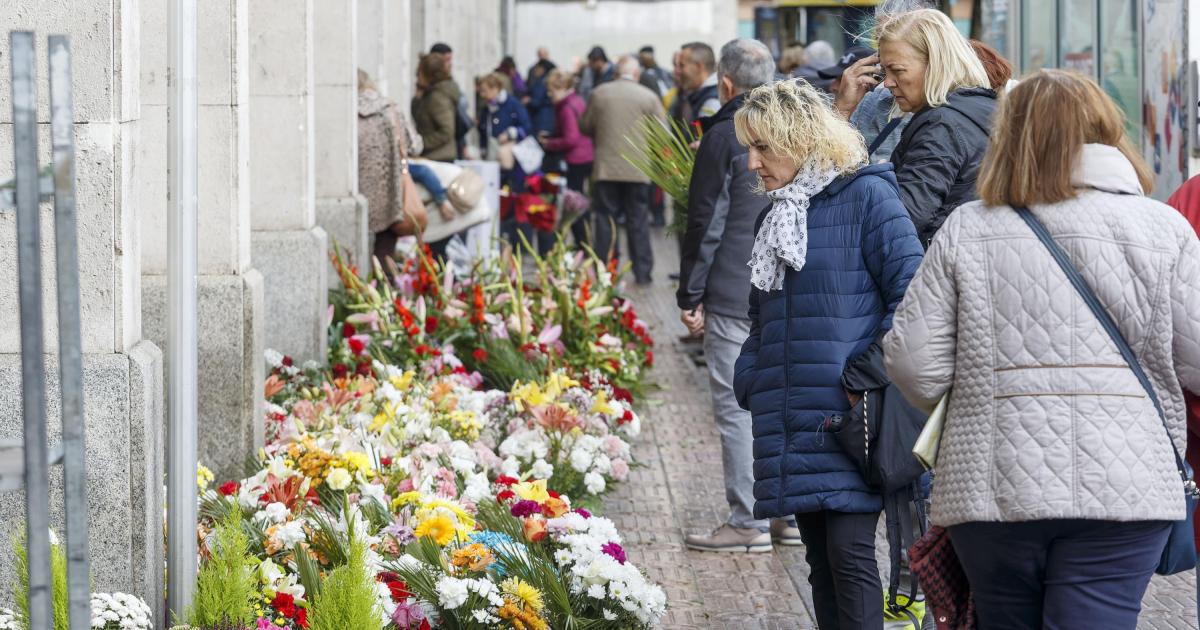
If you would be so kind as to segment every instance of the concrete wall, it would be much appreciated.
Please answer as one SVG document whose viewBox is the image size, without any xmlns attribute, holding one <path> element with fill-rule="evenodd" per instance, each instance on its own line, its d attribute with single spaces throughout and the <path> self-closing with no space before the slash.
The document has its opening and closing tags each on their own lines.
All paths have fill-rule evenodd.
<svg viewBox="0 0 1200 630">
<path fill-rule="evenodd" d="M 142 339 L 139 178 L 157 165 L 143 163 L 138 150 L 143 129 L 139 72 L 141 37 L 138 0 L 82 0 L 66 3 L 20 0 L 6 3 L 0 14 L 0 33 L 27 29 L 37 32 L 40 152 L 42 161 L 49 159 L 46 36 L 56 32 L 71 37 L 74 87 L 78 225 L 89 509 L 93 583 L 97 589 L 133 592 L 155 604 L 162 588 L 162 406 L 161 355 L 154 345 Z M 15 214 L 0 212 L 0 438 L 22 437 Z M 57 375 L 53 227 L 50 205 L 42 206 L 43 266 L 46 351 L 47 420 L 52 444 L 58 442 L 61 429 Z M 13 176 L 10 61 L 7 36 L 0 45 L 0 147 L 0 182 Z M 21 492 L 0 495 L 0 540 L 24 525 L 24 498 Z M 0 600 L 8 600 L 13 577 L 11 553 L 0 553 Z M 61 470 L 52 472 L 52 501 L 55 527 L 62 532 Z"/>
<path fill-rule="evenodd" d="M 644 45 L 654 45 L 659 65 L 670 67 L 671 53 L 689 41 L 707 42 L 715 49 L 737 36 L 737 0 L 663 0 L 650 2 L 640 1 L 602 0 L 591 7 L 585 2 L 561 2 L 530 0 L 517 0 L 516 7 L 512 52 L 522 72 L 535 62 L 537 48 L 543 45 L 549 48 L 553 60 L 561 66 L 571 67 L 575 59 L 584 59 L 592 46 L 602 45 L 612 60 L 622 53 L 635 52 Z"/>
</svg>

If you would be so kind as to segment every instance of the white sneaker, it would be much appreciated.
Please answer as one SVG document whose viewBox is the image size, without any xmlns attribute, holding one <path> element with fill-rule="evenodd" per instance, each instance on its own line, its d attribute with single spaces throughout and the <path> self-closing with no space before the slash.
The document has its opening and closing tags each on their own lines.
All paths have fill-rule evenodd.
<svg viewBox="0 0 1200 630">
<path fill-rule="evenodd" d="M 773 549 L 769 532 L 762 532 L 755 528 L 737 528 L 725 523 L 709 534 L 699 535 L 686 535 L 685 540 L 685 546 L 692 550 L 705 551 L 749 553 L 758 553 L 769 552 Z"/>
<path fill-rule="evenodd" d="M 770 534 L 774 543 L 786 546 L 803 546 L 802 536 L 794 521 L 785 519 L 776 519 L 771 521 Z"/>
</svg>

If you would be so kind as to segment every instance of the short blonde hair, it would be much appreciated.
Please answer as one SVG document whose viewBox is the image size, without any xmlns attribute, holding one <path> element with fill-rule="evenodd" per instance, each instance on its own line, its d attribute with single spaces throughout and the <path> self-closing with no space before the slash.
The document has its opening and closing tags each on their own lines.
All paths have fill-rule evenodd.
<svg viewBox="0 0 1200 630">
<path fill-rule="evenodd" d="M 825 99 L 807 82 L 800 80 L 784 80 L 758 87 L 750 91 L 745 101 L 734 117 L 735 132 L 740 143 L 746 146 L 762 140 L 777 154 L 788 156 L 800 165 L 812 164 L 821 169 L 832 169 L 843 175 L 855 171 L 867 163 L 867 155 L 862 136 L 847 120 L 835 113 Z"/>
<path fill-rule="evenodd" d="M 545 84 L 549 89 L 558 90 L 565 90 L 573 87 L 573 76 L 557 68 L 549 72 L 545 79 Z"/>
<path fill-rule="evenodd" d="M 797 68 L 806 64 L 806 58 L 805 49 L 801 46 L 795 45 L 787 48 L 783 51 L 778 64 L 780 72 L 786 74 L 790 74 Z"/>
<path fill-rule="evenodd" d="M 480 79 L 480 85 L 499 90 L 506 89 L 506 83 L 503 76 L 498 73 L 494 72 L 482 76 Z"/>
<path fill-rule="evenodd" d="M 1070 179 L 1076 160 L 1084 144 L 1102 144 L 1116 147 L 1134 167 L 1144 192 L 1151 192 L 1153 184 L 1152 172 L 1126 135 L 1124 117 L 1115 102 L 1091 79 L 1075 72 L 1046 68 L 1022 80 L 1002 99 L 996 115 L 989 145 L 981 166 L 978 182 L 979 197 L 989 206 L 1021 206 L 1055 203 L 1075 197 L 1077 193 Z"/>
<path fill-rule="evenodd" d="M 878 40 L 880 48 L 888 42 L 900 42 L 908 44 L 926 64 L 924 90 L 925 100 L 930 107 L 937 107 L 945 104 L 950 93 L 958 89 L 976 87 L 990 88 L 988 77 L 975 51 L 958 30 L 948 16 L 936 9 L 923 9 L 901 15 L 883 22 L 879 27 Z"/>
</svg>

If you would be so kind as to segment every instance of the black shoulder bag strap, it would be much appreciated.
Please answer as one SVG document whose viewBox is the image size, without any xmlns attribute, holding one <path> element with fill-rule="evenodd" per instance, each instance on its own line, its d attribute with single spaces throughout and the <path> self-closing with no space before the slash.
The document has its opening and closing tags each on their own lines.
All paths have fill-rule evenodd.
<svg viewBox="0 0 1200 630">
<path fill-rule="evenodd" d="M 1177 468 L 1188 492 L 1195 492 L 1188 470 L 1176 447 L 1159 400 L 1150 381 L 1133 351 L 1125 339 L 1111 316 L 1101 303 L 1096 295 L 1080 274 L 1065 252 L 1053 238 L 1045 227 L 1027 207 L 1014 208 L 1047 249 L 1113 341 L 1153 403 L 1170 441 Z"/>
<path fill-rule="evenodd" d="M 872 142 L 868 149 L 868 157 L 874 154 L 893 132 L 903 120 L 903 115 L 890 120 Z"/>
</svg>

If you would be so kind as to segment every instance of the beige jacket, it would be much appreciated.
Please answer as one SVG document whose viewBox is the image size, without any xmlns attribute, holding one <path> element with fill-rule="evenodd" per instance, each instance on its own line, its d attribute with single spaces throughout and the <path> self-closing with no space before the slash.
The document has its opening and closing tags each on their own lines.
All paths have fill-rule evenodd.
<svg viewBox="0 0 1200 630">
<path fill-rule="evenodd" d="M 593 90 L 586 109 L 580 121 L 580 130 L 595 140 L 594 176 L 596 181 L 604 181 L 650 183 L 649 179 L 625 159 L 623 155 L 632 154 L 634 149 L 625 138 L 639 142 L 640 135 L 637 131 L 640 119 L 645 116 L 655 116 L 666 124 L 665 115 L 661 101 L 652 91 L 635 81 L 623 77 L 603 84 Z"/>
<path fill-rule="evenodd" d="M 1184 518 L 1184 496 L 1168 437 L 1153 406 L 1115 346 L 1041 242 L 1010 207 L 989 208 L 976 201 L 956 209 L 937 234 L 895 317 L 884 344 L 888 374 L 912 402 L 930 409 L 948 390 L 951 398 L 933 486 L 932 522 L 943 527 L 973 521 L 1020 521 L 1072 518 L 1110 520 L 1178 520 Z M 1184 387 L 1200 392 L 1200 243 L 1190 225 L 1172 208 L 1144 197 L 1131 164 L 1112 146 L 1088 145 L 1080 152 L 1072 180 L 1080 194 L 1069 201 L 1031 208 L 1071 258 L 1119 326 L 1154 385 L 1181 454 L 1186 445 Z"/>
</svg>

